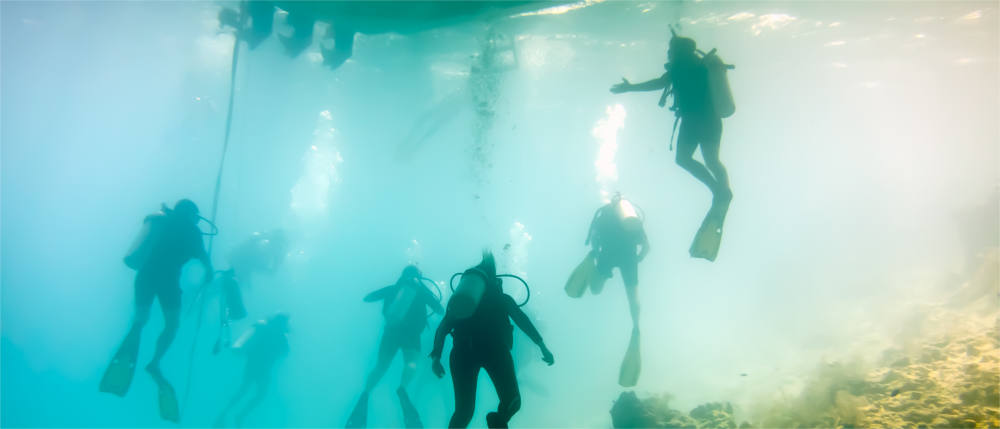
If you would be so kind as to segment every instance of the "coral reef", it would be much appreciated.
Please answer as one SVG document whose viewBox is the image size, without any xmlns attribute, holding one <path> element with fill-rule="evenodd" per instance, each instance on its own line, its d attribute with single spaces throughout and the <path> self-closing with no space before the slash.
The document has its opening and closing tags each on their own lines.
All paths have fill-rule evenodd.
<svg viewBox="0 0 1000 429">
<path fill-rule="evenodd" d="M 943 303 L 921 307 L 913 328 L 898 346 L 886 350 L 873 367 L 862 362 L 834 362 L 821 364 L 809 378 L 801 392 L 795 397 L 772 400 L 754 410 L 752 423 L 743 423 L 738 427 L 827 428 L 875 427 L 906 428 L 1000 428 L 1000 304 L 998 300 L 1000 261 L 996 248 L 983 254 L 981 267 Z M 667 394 L 640 400 L 633 392 L 623 392 L 611 410 L 614 428 L 737 428 L 732 405 L 726 402 L 715 402 L 701 405 L 687 414 L 670 408 Z"/>
</svg>

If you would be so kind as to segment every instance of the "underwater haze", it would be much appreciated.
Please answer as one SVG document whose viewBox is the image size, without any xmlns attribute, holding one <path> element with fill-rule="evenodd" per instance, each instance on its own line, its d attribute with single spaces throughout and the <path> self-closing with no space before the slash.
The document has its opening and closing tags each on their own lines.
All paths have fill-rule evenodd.
<svg viewBox="0 0 1000 429">
<path fill-rule="evenodd" d="M 205 237 L 215 269 L 227 269 L 237 248 L 255 234 L 282 230 L 289 241 L 280 265 L 242 288 L 249 317 L 233 323 L 233 336 L 280 310 L 289 314 L 288 355 L 276 364 L 270 389 L 243 425 L 253 427 L 344 427 L 374 364 L 384 323 L 380 304 L 362 302 L 364 295 L 395 282 L 406 265 L 413 262 L 449 296 L 450 276 L 478 263 L 484 248 L 496 254 L 499 272 L 521 275 L 530 285 L 530 300 L 524 308 L 556 359 L 551 368 L 526 336 L 518 332 L 513 352 L 523 401 L 511 427 L 612 427 L 611 407 L 624 390 L 654 399 L 709 428 L 687 412 L 706 403 L 729 403 L 727 422 L 755 427 L 822 426 L 1000 426 L 997 260 L 1000 182 L 1000 19 L 996 2 L 954 1 L 622 1 L 530 4 L 508 11 L 470 14 L 416 31 L 393 31 L 392 25 L 422 26 L 421 17 L 400 17 L 383 31 L 357 32 L 350 58 L 337 68 L 324 63 L 329 21 L 320 16 L 304 53 L 291 56 L 281 39 L 291 33 L 290 13 L 277 10 L 273 33 L 252 48 L 242 41 L 234 63 L 235 32 L 218 18 L 236 2 L 0 1 L 0 175 L 0 312 L 0 427 L 174 427 L 158 415 L 157 383 L 139 369 L 125 398 L 99 392 L 100 379 L 132 321 L 135 273 L 121 261 L 147 216 L 188 197 L 218 226 L 218 236 Z M 712 200 L 710 191 L 677 164 L 670 145 L 675 115 L 656 104 L 661 92 L 610 93 L 613 83 L 658 78 L 663 72 L 671 26 L 736 67 L 727 72 L 737 111 L 723 122 L 721 152 L 734 194 L 717 260 L 692 259 L 688 249 Z M 220 333 L 217 291 L 199 295 L 202 266 L 190 262 L 182 274 L 183 305 L 178 336 L 160 366 L 179 396 L 182 427 L 210 427 L 240 384 L 244 361 L 237 353 L 211 350 Z M 562 287 L 589 249 L 584 244 L 593 214 L 617 191 L 641 208 L 651 252 L 638 266 L 642 369 L 637 386 L 623 390 L 617 379 L 632 327 L 624 288 L 617 271 L 600 294 L 569 298 Z M 426 427 L 445 427 L 455 407 L 451 379 L 434 377 L 427 356 L 440 316 L 432 315 L 422 336 L 416 377 L 408 389 Z M 399 356 L 370 396 L 368 427 L 404 427 L 395 391 L 403 365 Z M 473 427 L 483 427 L 498 398 L 485 372 L 480 377 Z M 138 364 L 147 364 L 164 321 L 157 303 L 143 335 Z M 519 301 L 527 297 L 523 285 L 507 280 L 503 290 Z M 496 55 L 493 69 L 482 68 L 484 55 Z M 228 148 L 223 150 L 233 86 Z"/>
</svg>

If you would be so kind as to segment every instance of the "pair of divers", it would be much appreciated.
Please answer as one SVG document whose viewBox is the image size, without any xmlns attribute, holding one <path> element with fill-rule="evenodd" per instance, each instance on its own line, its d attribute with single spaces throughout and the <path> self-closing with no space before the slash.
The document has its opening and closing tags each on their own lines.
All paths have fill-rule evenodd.
<svg viewBox="0 0 1000 429">
<path fill-rule="evenodd" d="M 127 394 L 134 375 L 142 330 L 148 321 L 154 299 L 158 298 L 164 319 L 164 327 L 157 341 L 154 356 L 145 368 L 159 387 L 160 418 L 178 423 L 180 416 L 175 391 L 161 371 L 160 363 L 176 336 L 180 321 L 181 301 L 180 277 L 183 266 L 191 259 L 198 259 L 204 267 L 204 283 L 211 283 L 214 273 L 198 225 L 202 218 L 195 203 L 187 199 L 182 199 L 171 209 L 164 205 L 161 212 L 147 216 L 140 232 L 124 259 L 125 265 L 137 271 L 134 283 L 135 302 L 134 315 L 129 331 L 113 357 L 103 376 L 99 387 L 100 391 L 123 397 Z"/>
<path fill-rule="evenodd" d="M 521 278 L 508 274 L 497 274 L 493 254 L 485 252 L 479 264 L 453 276 L 460 278 L 445 310 L 421 282 L 426 280 L 415 266 L 407 266 L 397 284 L 375 291 L 364 298 L 368 302 L 382 300 L 386 323 L 376 366 L 369 375 L 365 388 L 347 423 L 348 428 L 366 427 L 367 421 L 367 406 L 369 392 L 384 374 L 397 350 L 402 349 L 406 363 L 400 385 L 397 389 L 404 415 L 404 422 L 408 428 L 423 428 L 418 415 L 405 390 L 416 368 L 416 358 L 419 354 L 419 336 L 426 325 L 427 309 L 445 314 L 435 332 L 433 349 L 430 354 L 434 375 L 444 378 L 445 370 L 441 362 L 446 337 L 450 334 L 454 339 L 449 363 L 454 389 L 455 409 L 447 427 L 464 428 L 470 424 L 475 409 L 476 391 L 480 370 L 485 369 L 493 383 L 500 402 L 496 411 L 486 414 L 487 425 L 491 428 L 506 428 L 513 415 L 521 408 L 521 398 L 511 350 L 513 343 L 513 328 L 511 320 L 541 349 L 543 360 L 551 366 L 555 360 L 537 330 L 519 306 L 512 297 L 502 291 L 502 278 Z"/>
<path fill-rule="evenodd" d="M 713 196 L 711 206 L 698 231 L 689 250 L 691 256 L 712 261 L 716 259 L 721 241 L 723 225 L 733 196 L 727 172 L 719 157 L 722 132 L 722 119 L 731 116 L 736 110 L 726 75 L 726 71 L 735 67 L 723 63 L 714 49 L 707 53 L 698 50 L 694 39 L 678 36 L 672 31 L 673 35 L 669 43 L 668 62 L 664 65 L 666 72 L 658 78 L 634 84 L 625 79 L 611 87 L 611 92 L 616 94 L 626 92 L 663 90 L 658 104 L 665 107 L 667 98 L 672 94 L 674 103 L 671 109 L 676 115 L 674 126 L 675 132 L 679 121 L 680 131 L 677 137 L 676 163 L 709 188 Z M 693 159 L 694 151 L 700 147 L 704 165 Z"/>
<path fill-rule="evenodd" d="M 718 255 L 724 221 L 733 195 L 726 170 L 719 158 L 722 130 L 722 119 L 733 115 L 735 108 L 725 72 L 734 66 L 724 64 L 714 49 L 707 53 L 698 50 L 693 39 L 678 36 L 672 31 L 665 73 L 658 78 L 635 84 L 625 79 L 611 87 L 611 93 L 663 90 L 658 105 L 665 106 L 668 97 L 672 95 L 674 103 L 671 109 L 676 115 L 674 130 L 680 125 L 676 162 L 712 191 L 712 203 L 688 251 L 692 257 L 714 261 Z M 599 294 L 605 282 L 611 278 L 613 268 L 618 267 L 624 282 L 633 324 L 630 342 L 620 369 L 619 384 L 624 387 L 633 387 L 637 384 L 641 367 L 639 345 L 638 264 L 649 252 L 649 245 L 637 207 L 616 193 L 608 204 L 598 209 L 592 220 L 585 243 L 593 248 L 572 273 L 565 286 L 566 295 L 579 299 L 589 287 L 593 294 Z M 705 164 L 693 160 L 694 151 L 700 147 Z"/>
</svg>

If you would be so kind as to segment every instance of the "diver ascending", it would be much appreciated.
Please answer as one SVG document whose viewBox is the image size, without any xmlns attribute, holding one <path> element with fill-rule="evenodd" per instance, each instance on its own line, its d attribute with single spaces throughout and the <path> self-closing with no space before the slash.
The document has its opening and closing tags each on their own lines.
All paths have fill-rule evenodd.
<svg viewBox="0 0 1000 429">
<path fill-rule="evenodd" d="M 258 321 L 250 328 L 233 344 L 231 349 L 244 355 L 246 360 L 243 378 L 237 391 L 217 418 L 214 427 L 224 427 L 227 415 L 252 388 L 256 388 L 254 395 L 244 405 L 240 411 L 236 414 L 235 423 L 237 427 L 242 427 L 246 417 L 262 400 L 266 394 L 270 385 L 274 366 L 279 360 L 289 352 L 289 346 L 287 336 L 289 329 L 288 325 L 289 317 L 287 313 L 278 313 L 265 320 Z"/>
<path fill-rule="evenodd" d="M 712 205 L 702 224 L 690 249 L 690 256 L 714 261 L 717 255 L 724 221 L 733 195 L 730 186 L 727 172 L 719 157 L 722 128 L 722 119 L 732 115 L 735 109 L 731 93 L 725 73 L 730 66 L 723 63 L 714 50 L 706 54 L 696 49 L 695 40 L 674 34 L 669 43 L 668 61 L 665 65 L 666 71 L 661 77 L 634 85 L 625 79 L 611 87 L 611 92 L 616 94 L 625 92 L 663 90 L 660 106 L 664 106 L 668 95 L 672 94 L 674 99 L 673 109 L 680 123 L 680 131 L 678 136 L 676 162 L 710 189 L 713 195 Z M 694 152 L 700 146 L 705 165 L 693 159 Z"/>
<path fill-rule="evenodd" d="M 639 347 L 639 307 L 637 291 L 638 281 L 638 263 L 644 259 L 649 251 L 649 243 L 636 207 L 629 201 L 621 197 L 620 193 L 615 193 L 609 203 L 597 210 L 591 223 L 585 243 L 591 245 L 591 250 L 571 276 L 566 286 L 566 293 L 573 298 L 581 297 L 588 285 L 594 294 L 600 293 L 606 281 L 613 276 L 613 269 L 617 267 L 622 277 L 625 287 L 633 326 L 630 343 L 621 367 L 618 383 L 624 387 L 631 387 L 637 384 L 641 366 Z"/>
<path fill-rule="evenodd" d="M 124 259 L 126 265 L 137 271 L 134 285 L 135 295 L 135 312 L 130 330 L 113 358 L 102 379 L 100 386 L 101 391 L 123 396 L 127 393 L 133 377 L 142 329 L 148 321 L 153 300 L 158 297 L 164 319 L 164 327 L 157 341 L 154 356 L 145 369 L 159 385 L 161 417 L 175 422 L 179 420 L 179 413 L 173 389 L 161 373 L 160 362 L 176 335 L 179 323 L 181 304 L 181 290 L 179 284 L 182 267 L 191 259 L 199 259 L 204 266 L 206 283 L 212 281 L 213 271 L 203 243 L 202 234 L 197 225 L 201 218 L 197 206 L 190 200 L 182 199 L 171 209 L 164 206 L 161 212 L 146 217 L 140 234 Z"/>
<path fill-rule="evenodd" d="M 426 326 L 427 307 L 439 314 L 445 312 L 438 300 L 423 284 L 423 275 L 416 266 L 408 265 L 395 284 L 375 291 L 364 297 L 365 302 L 383 301 L 383 315 L 386 321 L 379 348 L 377 363 L 369 375 L 364 390 L 347 423 L 347 428 L 361 428 L 367 426 L 367 406 L 370 393 L 384 375 L 398 351 L 402 351 L 405 363 L 402 374 L 400 384 L 396 391 L 402 407 L 405 423 L 408 428 L 419 428 L 423 427 L 418 414 L 405 389 L 414 376 L 420 351 L 420 336 Z"/>
<path fill-rule="evenodd" d="M 479 373 L 484 368 L 492 380 L 500 401 L 497 411 L 487 414 L 487 425 L 491 428 L 506 428 L 511 417 L 520 409 L 521 400 L 512 357 L 513 330 L 510 319 L 541 349 L 543 360 L 551 366 L 554 362 L 553 356 L 546 346 L 541 336 L 513 298 L 503 293 L 492 253 L 484 253 L 482 260 L 478 265 L 462 273 L 459 285 L 449 302 L 447 312 L 436 332 L 433 351 L 430 356 L 433 360 L 432 368 L 437 377 L 443 377 L 445 372 L 440 360 L 446 336 L 451 333 L 453 340 L 450 362 L 455 400 L 455 411 L 449 423 L 449 428 L 466 428 L 473 417 Z"/>
</svg>

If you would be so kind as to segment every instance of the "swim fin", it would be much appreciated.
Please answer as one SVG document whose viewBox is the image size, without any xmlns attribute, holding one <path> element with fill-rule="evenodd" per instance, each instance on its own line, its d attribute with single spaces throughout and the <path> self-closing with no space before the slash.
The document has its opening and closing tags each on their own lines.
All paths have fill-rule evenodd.
<svg viewBox="0 0 1000 429">
<path fill-rule="evenodd" d="M 147 368 L 147 370 L 158 386 L 159 388 L 158 396 L 160 417 L 164 420 L 170 421 L 175 423 L 179 423 L 180 417 L 179 406 L 175 391 L 171 384 L 166 380 L 158 369 L 151 369 Z"/>
<path fill-rule="evenodd" d="M 633 387 L 637 384 L 641 369 L 641 362 L 639 342 L 639 333 L 637 329 L 633 329 L 631 338 L 628 349 L 622 363 L 620 368 L 619 383 L 622 387 Z"/>
<path fill-rule="evenodd" d="M 352 429 L 353 428 L 367 428 L 368 398 L 368 393 L 363 393 L 353 410 L 344 428 Z"/>
<path fill-rule="evenodd" d="M 124 397 L 127 393 L 134 375 L 139 345 L 138 339 L 134 340 L 126 339 L 115 354 L 105 372 L 100 383 L 99 390 L 119 396 Z"/>
<path fill-rule="evenodd" d="M 578 266 L 574 269 L 566 283 L 564 288 L 567 295 L 573 298 L 579 298 L 584 294 L 596 269 L 593 253 L 588 253 Z"/>
<path fill-rule="evenodd" d="M 405 427 L 408 429 L 421 429 L 424 427 L 422 423 L 418 412 L 405 390 L 400 387 L 397 391 L 403 413 Z"/>
<path fill-rule="evenodd" d="M 702 223 L 693 241 L 689 250 L 691 257 L 705 259 L 709 261 L 714 261 L 718 254 L 721 243 L 724 222 L 729 206 L 729 200 L 724 201 L 713 201 L 713 204 Z"/>
</svg>

